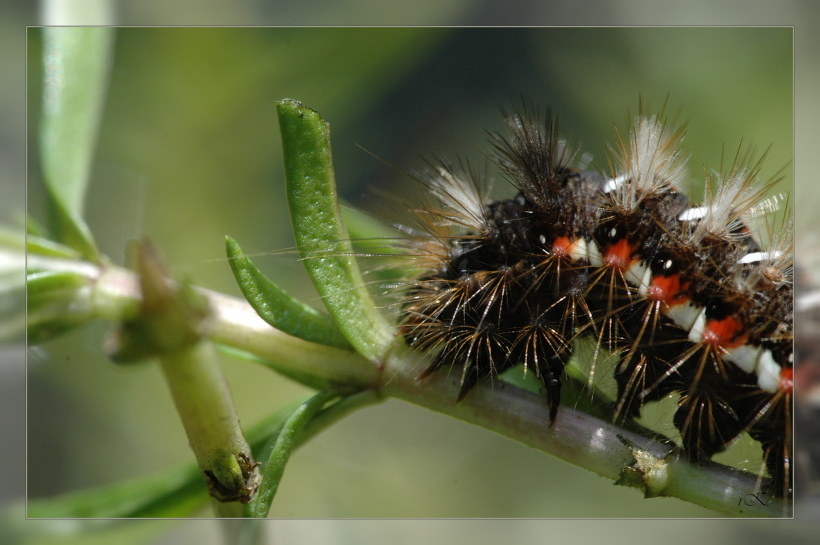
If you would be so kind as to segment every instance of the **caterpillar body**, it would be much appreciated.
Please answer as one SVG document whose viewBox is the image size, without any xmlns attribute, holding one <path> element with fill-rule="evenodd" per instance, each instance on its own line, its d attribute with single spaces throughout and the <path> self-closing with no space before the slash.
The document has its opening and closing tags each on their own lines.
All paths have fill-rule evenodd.
<svg viewBox="0 0 820 545">
<path fill-rule="evenodd" d="M 424 179 L 432 198 L 416 210 L 417 225 L 408 244 L 424 272 L 409 282 L 401 302 L 400 326 L 409 345 L 433 355 L 421 377 L 447 367 L 459 371 L 461 383 L 459 401 L 479 382 L 520 364 L 533 371 L 543 384 L 552 420 L 557 414 L 565 368 L 577 336 L 591 336 L 597 345 L 619 355 L 614 374 L 618 392 L 611 417 L 616 423 L 639 415 L 644 404 L 674 394 L 680 396 L 673 423 L 679 431 L 682 451 L 693 462 L 706 462 L 746 431 L 761 444 L 773 495 L 789 498 L 792 488 L 792 269 L 791 230 L 787 226 L 773 235 L 769 249 L 763 249 L 749 225 L 773 204 L 757 184 L 761 162 L 751 164 L 740 152 L 718 183 L 708 176 L 703 204 L 695 207 L 678 188 L 686 175 L 681 130 L 670 130 L 660 115 L 638 115 L 627 136 L 619 136 L 609 175 L 579 167 L 578 150 L 560 138 L 555 119 L 526 107 L 505 115 L 508 136 L 494 135 L 492 159 L 518 191 L 511 199 L 489 201 L 475 175 L 443 163 Z"/>
</svg>

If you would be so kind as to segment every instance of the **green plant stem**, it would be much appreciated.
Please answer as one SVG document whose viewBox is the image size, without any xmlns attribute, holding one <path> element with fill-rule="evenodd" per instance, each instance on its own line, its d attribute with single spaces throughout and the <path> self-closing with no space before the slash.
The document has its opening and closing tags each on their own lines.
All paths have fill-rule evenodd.
<svg viewBox="0 0 820 545">
<path fill-rule="evenodd" d="M 206 289 L 197 289 L 207 300 L 211 311 L 209 336 L 212 341 L 251 353 L 280 367 L 337 383 L 367 388 L 378 383 L 380 370 L 366 359 L 352 351 L 312 343 L 293 337 L 273 328 L 261 319 L 246 301 Z M 27 260 L 30 270 L 73 272 L 88 278 L 92 286 L 90 300 L 92 310 L 89 317 L 119 320 L 136 315 L 140 306 L 141 298 L 138 279 L 132 272 L 113 266 L 99 267 L 85 262 L 31 255 Z"/>
<path fill-rule="evenodd" d="M 634 454 L 618 437 L 625 437 L 643 451 L 661 459 L 669 453 L 669 447 L 563 405 L 554 424 L 550 428 L 548 407 L 540 396 L 504 383 L 498 383 L 493 387 L 478 387 L 461 402 L 456 403 L 457 379 L 442 373 L 419 380 L 413 370 L 418 362 L 416 353 L 405 348 L 396 348 L 388 355 L 382 371 L 363 357 L 351 351 L 310 343 L 275 330 L 259 318 L 247 302 L 208 290 L 197 290 L 206 297 L 212 310 L 211 340 L 249 352 L 285 368 L 326 379 L 338 384 L 373 389 L 376 396 L 395 397 L 491 430 L 613 480 L 621 478 L 624 468 L 634 461 Z M 695 466 L 669 455 L 666 465 L 668 478 L 662 482 L 655 480 L 644 484 L 646 494 L 676 497 L 733 516 L 760 517 L 777 517 L 789 513 L 791 503 L 775 500 L 768 505 L 738 505 L 739 499 L 755 490 L 756 476 L 719 465 Z M 86 271 L 94 281 L 94 303 L 99 316 L 114 318 L 130 312 L 139 305 L 139 292 L 134 274 L 110 267 L 104 270 L 82 263 L 38 257 L 33 263 L 44 269 Z"/>
<path fill-rule="evenodd" d="M 219 496 L 221 501 L 213 503 L 219 516 L 236 516 L 242 509 L 229 497 L 223 497 L 223 489 L 238 498 L 245 491 L 249 497 L 255 492 L 258 478 L 254 471 L 251 450 L 241 431 L 237 414 L 211 341 L 201 341 L 190 348 L 162 356 L 159 359 L 176 407 L 199 466 L 205 475 L 214 496 Z M 246 468 L 242 464 L 251 466 Z"/>
<path fill-rule="evenodd" d="M 304 341 L 273 328 L 263 321 L 245 301 L 208 290 L 201 290 L 209 299 L 212 305 L 214 322 L 211 337 L 213 341 L 250 352 L 280 367 L 340 384 L 368 388 L 378 384 L 381 371 L 368 360 L 355 352 Z"/>
<path fill-rule="evenodd" d="M 491 387 L 478 387 L 460 402 L 455 402 L 459 379 L 441 372 L 419 381 L 404 355 L 397 354 L 388 361 L 380 390 L 382 395 L 402 399 L 487 429 L 615 481 L 624 480 L 626 468 L 634 464 L 637 470 L 647 470 L 646 465 L 639 456 L 649 455 L 653 460 L 662 459 L 663 479 L 653 473 L 637 485 L 649 497 L 663 496 L 680 498 L 711 509 L 735 516 L 760 517 L 777 517 L 786 515 L 791 507 L 788 503 L 775 499 L 768 505 L 737 505 L 741 498 L 756 491 L 756 476 L 718 464 L 697 466 L 677 457 L 671 447 L 563 405 L 551 427 L 548 407 L 541 396 L 503 383 L 497 383 Z M 622 442 L 623 437 L 637 447 L 637 454 Z"/>
<path fill-rule="evenodd" d="M 154 356 L 159 362 L 190 444 L 212 497 L 217 501 L 214 505 L 218 516 L 229 517 L 241 515 L 241 508 L 233 503 L 250 503 L 258 487 L 259 473 L 248 444 L 244 437 L 228 384 L 222 372 L 214 346 L 207 337 L 210 309 L 203 297 L 195 292 L 186 284 L 177 284 L 170 281 L 166 268 L 156 249 L 148 240 L 132 244 L 141 298 L 138 315 L 121 320 L 111 345 L 113 360 L 126 362 Z"/>
</svg>

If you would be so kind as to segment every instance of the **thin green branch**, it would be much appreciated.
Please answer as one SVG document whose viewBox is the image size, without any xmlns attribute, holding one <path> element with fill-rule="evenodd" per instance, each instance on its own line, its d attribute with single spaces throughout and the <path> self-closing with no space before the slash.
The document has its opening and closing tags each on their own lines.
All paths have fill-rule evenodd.
<svg viewBox="0 0 820 545">
<path fill-rule="evenodd" d="M 220 516 L 237 516 L 242 510 L 232 503 L 250 503 L 257 490 L 260 476 L 249 446 L 242 432 L 230 389 L 221 370 L 213 343 L 207 338 L 209 309 L 204 298 L 185 284 L 174 284 L 169 279 L 164 264 L 151 244 L 144 240 L 134 246 L 141 298 L 138 315 L 121 320 L 114 341 L 112 358 L 119 362 L 154 357 L 158 360 L 175 405 L 211 496 L 216 500 L 215 509 Z"/>
<path fill-rule="evenodd" d="M 407 354 L 396 354 L 388 361 L 380 390 L 383 395 L 402 399 L 490 430 L 622 484 L 639 488 L 648 497 L 666 496 L 679 498 L 732 516 L 749 517 L 776 517 L 789 516 L 792 503 L 767 496 L 764 503 L 742 501 L 758 490 L 757 476 L 718 464 L 694 465 L 676 456 L 677 451 L 667 445 L 563 405 L 551 427 L 548 407 L 541 396 L 504 383 L 498 383 L 491 387 L 478 387 L 460 402 L 455 402 L 459 379 L 441 373 L 419 380 L 408 363 Z"/>
<path fill-rule="evenodd" d="M 667 478 L 663 483 L 651 478 L 641 484 L 647 494 L 677 497 L 733 516 L 760 517 L 779 517 L 790 512 L 791 503 L 775 500 L 765 505 L 760 502 L 744 502 L 743 498 L 756 490 L 756 476 L 719 465 L 695 466 L 669 455 L 670 447 L 563 405 L 553 426 L 549 427 L 548 408 L 540 396 L 503 383 L 490 387 L 479 387 L 461 402 L 456 404 L 458 381 L 440 373 L 420 381 L 412 370 L 416 367 L 418 355 L 409 349 L 397 348 L 385 359 L 383 372 L 355 352 L 307 342 L 276 330 L 261 320 L 247 302 L 208 290 L 197 290 L 205 296 L 212 311 L 210 339 L 276 362 L 278 366 L 313 375 L 340 385 L 372 389 L 374 397 L 396 397 L 488 429 L 613 480 L 622 479 L 625 469 L 636 463 L 636 454 L 619 439 L 623 437 L 635 444 L 641 453 L 648 453 L 655 458 L 666 458 Z M 50 258 L 38 258 L 33 261 L 43 269 L 85 271 L 93 281 L 94 302 L 98 315 L 113 318 L 139 305 L 140 296 L 134 275 L 119 269 L 90 267 L 86 264 Z"/>
</svg>

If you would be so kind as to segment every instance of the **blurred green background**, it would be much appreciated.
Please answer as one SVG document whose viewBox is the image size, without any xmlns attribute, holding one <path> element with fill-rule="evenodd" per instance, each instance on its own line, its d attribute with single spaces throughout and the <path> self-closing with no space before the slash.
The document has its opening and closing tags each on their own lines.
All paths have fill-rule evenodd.
<svg viewBox="0 0 820 545">
<path fill-rule="evenodd" d="M 247 251 L 264 253 L 256 261 L 281 284 L 299 296 L 320 305 L 292 253 L 276 251 L 291 247 L 274 101 L 290 96 L 321 112 L 330 123 L 340 195 L 351 204 L 393 220 L 372 194 L 400 195 L 418 189 L 402 171 L 423 167 L 425 156 L 462 157 L 482 166 L 487 130 L 501 130 L 499 107 L 524 98 L 554 108 L 565 131 L 581 141 L 599 167 L 606 169 L 605 143 L 637 108 L 639 96 L 659 107 L 669 95 L 669 111 L 689 121 L 686 140 L 693 179 L 703 179 L 703 167 L 720 168 L 722 152 L 732 155 L 741 141 L 771 147 L 763 179 L 790 163 L 792 155 L 792 29 L 783 28 L 455 29 L 349 28 L 121 28 L 117 32 L 110 86 L 87 206 L 87 219 L 104 252 L 121 263 L 125 241 L 147 233 L 161 246 L 173 270 L 200 285 L 239 295 L 223 256 L 223 235 L 235 236 Z M 292 460 L 270 515 L 277 517 L 316 518 L 359 517 L 711 517 L 708 511 L 676 500 L 644 501 L 639 494 L 487 432 L 399 402 L 389 402 L 354 415 L 301 450 Z M 191 459 L 185 437 L 155 366 L 115 367 L 100 350 L 108 324 L 99 323 L 34 349 L 29 360 L 29 497 L 38 497 L 151 473 Z M 243 423 L 250 424 L 303 394 L 303 389 L 258 366 L 225 358 L 225 366 Z M 43 203 L 38 181 L 37 126 L 40 89 L 40 31 L 29 29 L 29 210 L 36 215 Z M 779 189 L 788 192 L 792 181 L 790 168 Z M 749 467 L 756 467 L 757 450 L 748 448 Z M 498 195 L 511 193 L 499 180 Z"/>
<path fill-rule="evenodd" d="M 484 130 L 501 128 L 497 108 L 524 95 L 556 110 L 563 123 L 600 162 L 614 122 L 623 122 L 640 94 L 658 104 L 669 94 L 671 109 L 689 120 L 690 173 L 719 163 L 721 145 L 733 151 L 740 141 L 773 147 L 767 167 L 774 171 L 791 158 L 791 40 L 776 29 L 707 29 L 687 41 L 688 28 L 510 30 L 512 39 L 466 38 L 483 30 L 429 30 L 442 36 L 369 46 L 353 61 L 342 46 L 305 48 L 283 54 L 276 35 L 225 29 L 219 45 L 170 35 L 150 41 L 119 35 L 112 84 L 88 210 L 91 223 L 108 254 L 120 261 L 125 239 L 147 232 L 158 239 L 176 270 L 211 288 L 233 290 L 222 256 L 222 236 L 230 232 L 250 251 L 270 251 L 290 246 L 281 188 L 280 148 L 272 101 L 290 95 L 321 111 L 331 123 L 338 178 L 346 199 L 371 210 L 377 208 L 367 189 L 408 182 L 397 171 L 359 149 L 359 145 L 398 168 L 416 168 L 431 154 L 462 155 L 479 162 Z M 295 455 L 273 510 L 277 516 L 656 516 L 697 516 L 703 512 L 674 500 L 644 500 L 590 474 L 478 430 L 412 406 L 392 402 L 355 415 Z M 455 0 L 393 5 L 366 0 L 297 2 L 203 1 L 194 5 L 148 0 L 119 4 L 109 18 L 92 22 L 126 24 L 325 24 L 778 25 L 795 25 L 795 199 L 798 262 L 816 261 L 820 197 L 812 176 L 820 113 L 816 97 L 820 92 L 818 13 L 813 3 L 748 1 L 742 10 L 728 3 L 582 2 L 522 2 L 515 5 Z M 190 459 L 185 441 L 158 373 L 149 367 L 119 370 L 102 358 L 99 346 L 105 324 L 29 354 L 28 487 L 33 496 L 140 475 Z M 539 541 L 558 539 L 648 542 L 690 543 L 699 540 L 733 543 L 812 542 L 817 507 L 807 497 L 798 502 L 797 516 L 804 524 L 683 521 L 281 521 L 266 525 L 271 543 L 375 543 Z M 30 2 L 5 2 L 0 20 L 4 72 L 11 75 L 2 95 L 0 211 L 5 219 L 20 212 L 25 174 L 23 156 L 25 47 L 34 66 L 39 39 L 21 26 L 51 19 Z M 62 522 L 22 522 L 23 511 L 12 512 L 16 529 L 35 536 L 10 543 L 223 543 L 218 527 L 211 522 L 143 523 L 71 538 L 76 525 Z M 22 494 L 24 385 L 19 346 L 5 345 L 2 351 L 4 498 Z M 225 360 L 243 422 L 250 423 L 301 392 L 261 368 Z M 293 291 L 309 295 L 300 266 L 287 256 L 256 259 Z M 32 155 L 29 191 L 31 209 L 39 207 L 36 159 Z M 29 73 L 30 116 L 36 116 L 39 71 Z M 355 82 L 354 72 L 370 69 L 372 75 Z M 335 77 L 323 83 L 314 65 Z M 207 204 L 208 188 L 220 202 Z"/>
</svg>

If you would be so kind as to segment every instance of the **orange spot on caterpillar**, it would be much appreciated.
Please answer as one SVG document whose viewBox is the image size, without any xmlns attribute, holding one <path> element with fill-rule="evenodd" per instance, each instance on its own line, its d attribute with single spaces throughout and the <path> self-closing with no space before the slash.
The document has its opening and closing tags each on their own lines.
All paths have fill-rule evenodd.
<svg viewBox="0 0 820 545">
<path fill-rule="evenodd" d="M 681 282 L 681 278 L 679 274 L 673 274 L 671 275 L 657 275 L 653 276 L 652 281 L 647 290 L 647 297 L 652 300 L 663 302 L 670 306 L 686 303 L 689 299 L 686 292 L 691 282 Z"/>
<path fill-rule="evenodd" d="M 571 240 L 568 237 L 560 236 L 555 238 L 552 245 L 552 254 L 556 256 L 560 256 L 564 257 L 569 255 L 569 251 L 572 244 Z"/>
<path fill-rule="evenodd" d="M 744 330 L 743 324 L 733 316 L 729 316 L 721 320 L 709 320 L 706 325 L 701 341 L 704 345 L 719 346 L 725 348 L 735 348 L 741 346 L 746 342 L 748 335 Z"/>
<path fill-rule="evenodd" d="M 793 368 L 782 368 L 780 373 L 780 377 L 779 390 L 786 393 L 791 394 L 793 391 L 794 384 L 793 375 Z"/>
<path fill-rule="evenodd" d="M 621 270 L 627 270 L 634 260 L 632 258 L 634 247 L 630 244 L 626 238 L 623 238 L 608 248 L 605 253 L 605 261 L 609 266 L 617 268 Z"/>
</svg>

